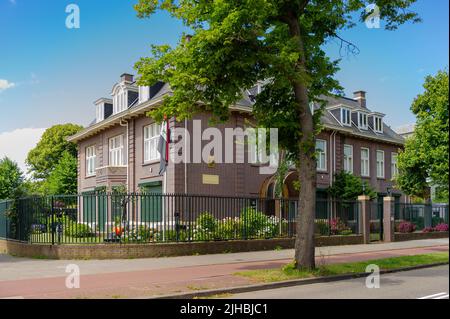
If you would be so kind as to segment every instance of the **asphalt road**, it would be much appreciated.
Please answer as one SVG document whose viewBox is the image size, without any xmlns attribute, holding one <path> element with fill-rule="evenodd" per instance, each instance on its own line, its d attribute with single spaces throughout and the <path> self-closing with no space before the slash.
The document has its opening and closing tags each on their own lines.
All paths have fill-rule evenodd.
<svg viewBox="0 0 450 319">
<path fill-rule="evenodd" d="M 230 299 L 241 299 L 245 298 L 260 299 L 420 299 L 449 299 L 449 265 L 441 266 L 416 270 L 381 275 L 380 280 L 380 288 L 366 288 L 366 279 L 362 278 L 326 283 L 322 283 L 307 285 L 282 288 L 237 294 L 227 297 Z"/>
</svg>

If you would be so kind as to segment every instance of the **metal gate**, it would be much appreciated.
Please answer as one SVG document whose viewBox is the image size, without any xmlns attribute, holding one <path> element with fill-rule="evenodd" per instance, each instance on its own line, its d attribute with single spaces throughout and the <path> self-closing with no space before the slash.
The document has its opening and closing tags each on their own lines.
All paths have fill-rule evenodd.
<svg viewBox="0 0 450 319">
<path fill-rule="evenodd" d="M 375 199 L 371 201 L 370 208 L 370 238 L 371 242 L 375 242 L 382 241 L 383 239 L 383 200 L 382 198 L 380 199 Z"/>
</svg>

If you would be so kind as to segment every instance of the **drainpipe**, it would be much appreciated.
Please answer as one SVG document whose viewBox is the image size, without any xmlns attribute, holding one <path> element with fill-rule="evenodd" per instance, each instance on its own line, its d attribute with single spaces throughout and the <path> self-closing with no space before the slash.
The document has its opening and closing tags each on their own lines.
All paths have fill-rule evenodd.
<svg viewBox="0 0 450 319">
<path fill-rule="evenodd" d="M 125 127 L 126 127 L 126 153 L 127 165 L 126 163 L 127 170 L 126 185 L 127 193 L 129 193 L 129 142 L 128 138 L 129 130 L 129 122 L 127 121 L 124 122 L 127 124 L 123 124 L 121 118 L 120 122 L 120 126 Z"/>
</svg>

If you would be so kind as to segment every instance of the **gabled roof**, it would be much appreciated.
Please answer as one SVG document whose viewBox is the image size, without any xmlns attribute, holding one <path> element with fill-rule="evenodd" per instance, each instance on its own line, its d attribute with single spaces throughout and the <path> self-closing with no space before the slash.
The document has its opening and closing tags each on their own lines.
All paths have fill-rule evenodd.
<svg viewBox="0 0 450 319">
<path fill-rule="evenodd" d="M 170 84 L 159 82 L 151 87 L 150 99 L 146 102 L 133 104 L 128 109 L 117 114 L 115 114 L 100 122 L 93 121 L 89 126 L 80 132 L 68 138 L 68 140 L 75 142 L 82 140 L 108 128 L 116 125 L 122 121 L 134 118 L 145 114 L 150 110 L 157 107 L 162 103 L 164 96 L 171 94 Z M 404 138 L 396 133 L 386 124 L 383 125 L 383 133 L 376 133 L 370 129 L 366 131 L 358 129 L 353 123 L 351 127 L 344 126 L 337 121 L 328 110 L 325 110 L 321 119 L 325 129 L 336 130 L 346 134 L 358 136 L 364 138 L 379 140 L 400 145 L 404 145 Z M 251 113 L 254 102 L 254 98 L 257 94 L 258 90 L 256 86 L 248 90 L 243 91 L 242 99 L 233 106 L 229 108 L 232 110 Z M 361 107 L 357 101 L 351 98 L 334 96 L 320 97 L 327 101 L 327 107 L 343 105 L 349 107 L 353 110 L 358 110 L 372 112 L 369 110 Z M 136 87 L 136 83 L 130 84 Z"/>
</svg>

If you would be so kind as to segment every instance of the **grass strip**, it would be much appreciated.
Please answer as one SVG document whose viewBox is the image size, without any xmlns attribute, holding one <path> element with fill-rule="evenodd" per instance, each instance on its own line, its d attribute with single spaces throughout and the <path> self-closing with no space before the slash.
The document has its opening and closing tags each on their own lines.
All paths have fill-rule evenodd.
<svg viewBox="0 0 450 319">
<path fill-rule="evenodd" d="M 328 276 L 366 272 L 367 265 L 375 264 L 382 270 L 390 270 L 423 265 L 430 265 L 449 261 L 449 252 L 435 253 L 377 259 L 357 262 L 341 263 L 320 266 L 313 270 L 302 270 L 296 269 L 293 263 L 287 264 L 281 268 L 269 269 L 262 269 L 243 271 L 234 273 L 234 275 L 250 278 L 258 282 L 272 282 L 299 279 Z"/>
</svg>

